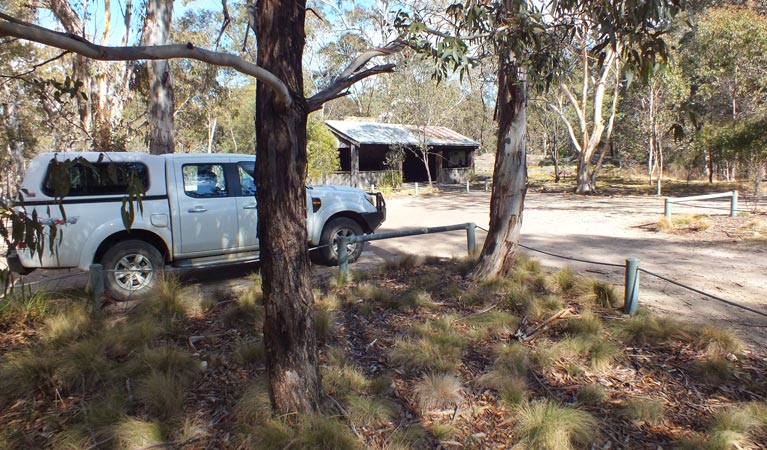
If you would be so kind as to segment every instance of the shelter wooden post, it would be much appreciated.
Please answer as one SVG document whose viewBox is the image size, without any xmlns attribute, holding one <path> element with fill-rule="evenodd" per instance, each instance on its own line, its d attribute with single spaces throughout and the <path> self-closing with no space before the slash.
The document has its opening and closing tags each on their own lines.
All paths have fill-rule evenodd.
<svg viewBox="0 0 767 450">
<path fill-rule="evenodd" d="M 359 172 L 359 147 L 355 145 L 351 145 L 350 150 L 350 155 L 351 183 L 352 187 L 360 187 Z"/>
<path fill-rule="evenodd" d="M 433 152 L 435 159 L 435 169 L 436 173 L 434 176 L 434 178 L 438 184 L 443 183 L 447 183 L 450 181 L 445 179 L 443 175 L 443 160 L 445 156 L 444 150 L 435 151 L 434 149 L 430 148 L 430 151 Z"/>
</svg>

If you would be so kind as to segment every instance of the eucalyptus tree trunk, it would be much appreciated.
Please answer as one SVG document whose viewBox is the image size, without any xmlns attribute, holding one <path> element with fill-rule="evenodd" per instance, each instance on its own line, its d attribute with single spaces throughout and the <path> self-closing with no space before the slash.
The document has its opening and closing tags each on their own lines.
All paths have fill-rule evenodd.
<svg viewBox="0 0 767 450">
<path fill-rule="evenodd" d="M 89 136 L 92 136 L 92 120 L 91 93 L 92 89 L 91 64 L 91 60 L 80 55 L 73 55 L 72 75 L 73 81 L 82 83 L 79 91 L 86 94 L 85 97 L 78 95 L 76 97 L 78 114 L 80 121 L 78 127 Z M 61 24 L 66 32 L 72 35 L 85 38 L 84 27 L 84 23 L 73 9 L 67 0 L 50 0 L 49 4 L 51 11 Z"/>
<path fill-rule="evenodd" d="M 306 1 L 258 0 L 258 47 L 257 64 L 284 81 L 293 96 L 290 106 L 280 106 L 273 89 L 258 81 L 256 98 L 256 178 L 258 209 L 258 234 L 260 242 L 263 300 L 265 309 L 264 332 L 270 397 L 275 415 L 280 416 L 315 410 L 319 404 L 321 393 L 317 340 L 313 320 L 313 297 L 310 281 L 310 266 L 306 240 L 306 202 L 305 198 L 307 101 L 303 96 L 302 55 L 305 42 L 304 22 Z"/>
<path fill-rule="evenodd" d="M 148 63 L 150 82 L 150 124 L 149 149 L 151 154 L 158 154 L 173 153 L 175 148 L 174 141 L 174 92 L 169 63 L 167 60 L 153 60 Z M 150 46 L 166 44 L 168 40 L 172 18 L 173 0 L 148 0 L 144 40 L 144 45 Z"/>
<path fill-rule="evenodd" d="M 527 172 L 525 146 L 526 130 L 526 72 L 513 61 L 507 61 L 501 56 L 499 64 L 498 81 L 497 112 L 498 127 L 496 157 L 493 178 L 493 189 L 491 197 L 489 230 L 478 262 L 470 275 L 474 279 L 484 279 L 508 274 L 516 257 L 527 186 Z"/>
</svg>

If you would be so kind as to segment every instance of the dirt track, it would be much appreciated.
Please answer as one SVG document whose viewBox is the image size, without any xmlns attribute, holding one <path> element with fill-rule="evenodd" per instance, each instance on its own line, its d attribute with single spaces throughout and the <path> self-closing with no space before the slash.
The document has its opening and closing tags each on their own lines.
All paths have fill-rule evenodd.
<svg viewBox="0 0 767 450">
<path fill-rule="evenodd" d="M 663 213 L 663 201 L 655 197 L 584 197 L 567 194 L 531 193 L 527 196 L 521 243 L 537 249 L 577 258 L 624 265 L 626 257 L 639 257 L 642 268 L 711 294 L 767 312 L 767 241 L 700 238 L 689 235 L 682 236 L 652 231 L 649 226 L 655 224 Z M 640 283 L 640 304 L 654 310 L 701 323 L 710 323 L 733 329 L 749 343 L 763 346 L 767 344 L 767 318 L 707 298 L 642 273 Z M 395 198 L 388 201 L 388 216 L 382 231 L 470 222 L 486 228 L 489 214 L 489 193 L 481 192 L 451 193 L 446 195 Z M 382 259 L 394 257 L 402 252 L 442 256 L 463 255 L 466 251 L 466 235 L 461 232 L 446 233 L 372 242 L 361 263 L 366 265 Z M 623 289 L 624 270 L 563 260 L 538 253 L 530 252 L 546 266 L 555 270 L 569 263 L 577 270 L 608 279 Z M 718 210 L 674 206 L 673 213 L 690 212 L 727 215 L 727 202 L 708 201 L 700 206 L 724 208 Z M 485 235 L 480 232 L 478 242 Z"/>
</svg>

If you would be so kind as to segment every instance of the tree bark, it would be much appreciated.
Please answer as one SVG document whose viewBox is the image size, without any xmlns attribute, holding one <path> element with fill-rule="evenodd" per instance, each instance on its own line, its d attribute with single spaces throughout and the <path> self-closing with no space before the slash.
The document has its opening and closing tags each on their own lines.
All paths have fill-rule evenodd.
<svg viewBox="0 0 767 450">
<path fill-rule="evenodd" d="M 526 73 L 512 60 L 505 60 L 502 55 L 499 62 L 497 108 L 498 134 L 495 165 L 494 169 L 489 230 L 478 262 L 470 275 L 471 279 L 479 280 L 508 274 L 516 258 L 527 186 L 527 172 L 525 147 L 526 127 Z"/>
<path fill-rule="evenodd" d="M 173 153 L 175 149 L 174 140 L 174 92 L 169 63 L 167 60 L 155 60 L 148 63 L 151 87 L 150 94 L 150 125 L 149 148 L 151 154 L 160 154 Z M 144 43 L 149 46 L 166 44 L 169 37 L 173 6 L 173 0 L 149 0 L 147 7 L 147 25 Z"/>
<path fill-rule="evenodd" d="M 305 1 L 258 0 L 258 49 L 257 64 L 284 81 L 294 98 L 289 106 L 282 105 L 272 89 L 260 80 L 257 86 L 256 115 L 257 145 L 256 176 L 258 208 L 258 233 L 260 241 L 263 299 L 265 310 L 264 331 L 270 395 L 274 413 L 281 416 L 316 410 L 321 399 L 321 382 L 318 361 L 318 345 L 312 317 L 313 305 L 308 252 L 306 244 L 306 208 L 305 189 L 306 167 L 306 130 L 308 106 L 303 94 L 302 53 L 305 41 L 304 25 Z"/>
</svg>

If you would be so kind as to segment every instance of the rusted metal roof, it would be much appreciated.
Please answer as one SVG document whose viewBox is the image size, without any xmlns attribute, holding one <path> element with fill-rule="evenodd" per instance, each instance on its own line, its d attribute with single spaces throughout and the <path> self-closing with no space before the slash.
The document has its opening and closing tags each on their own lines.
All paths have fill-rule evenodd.
<svg viewBox="0 0 767 450">
<path fill-rule="evenodd" d="M 432 147 L 449 146 L 479 147 L 479 143 L 446 127 L 432 126 L 421 127 L 412 125 L 406 125 L 370 122 L 327 120 L 326 124 L 337 137 L 354 145 L 374 144 L 381 145 L 393 145 L 397 144 L 408 145 L 418 145 L 424 142 Z"/>
</svg>

